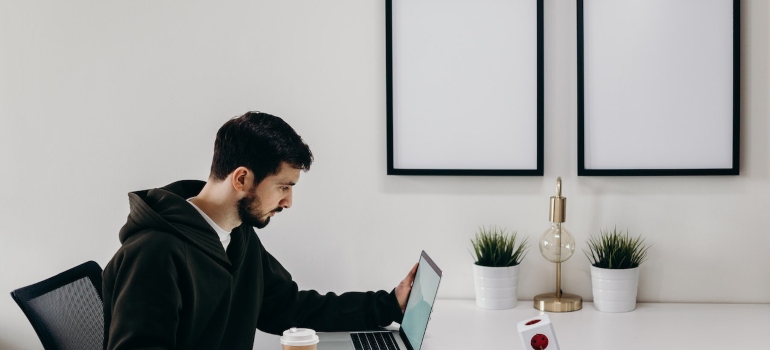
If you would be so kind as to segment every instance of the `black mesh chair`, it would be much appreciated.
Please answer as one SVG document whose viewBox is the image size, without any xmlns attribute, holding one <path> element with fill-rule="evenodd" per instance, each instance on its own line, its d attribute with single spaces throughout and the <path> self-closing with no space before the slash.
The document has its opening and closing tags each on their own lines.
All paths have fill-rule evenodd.
<svg viewBox="0 0 770 350">
<path fill-rule="evenodd" d="M 104 323 L 103 305 L 101 297 L 102 273 L 101 267 L 95 261 L 89 261 L 45 280 L 13 291 L 11 295 L 29 320 L 46 350 L 76 350 L 103 349 Z"/>
</svg>

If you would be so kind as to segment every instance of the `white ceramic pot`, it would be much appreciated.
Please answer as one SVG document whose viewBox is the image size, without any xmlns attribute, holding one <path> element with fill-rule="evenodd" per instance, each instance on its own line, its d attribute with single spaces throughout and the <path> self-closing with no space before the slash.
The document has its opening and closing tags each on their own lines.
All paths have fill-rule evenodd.
<svg viewBox="0 0 770 350">
<path fill-rule="evenodd" d="M 636 309 L 636 300 L 638 288 L 639 268 L 623 269 L 607 269 L 591 266 L 592 285 L 593 297 L 593 305 L 597 310 L 605 312 L 628 312 Z"/>
<path fill-rule="evenodd" d="M 507 309 L 515 307 L 517 304 L 518 281 L 519 273 L 519 265 L 507 267 L 487 267 L 474 264 L 473 267 L 476 298 L 476 303 L 478 307 L 486 309 Z"/>
</svg>

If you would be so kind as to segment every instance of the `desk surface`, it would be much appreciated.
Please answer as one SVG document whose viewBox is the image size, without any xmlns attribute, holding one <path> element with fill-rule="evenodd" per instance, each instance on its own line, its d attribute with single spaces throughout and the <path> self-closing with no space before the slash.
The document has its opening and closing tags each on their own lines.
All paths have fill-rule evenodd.
<svg viewBox="0 0 770 350">
<path fill-rule="evenodd" d="M 582 310 L 568 313 L 549 313 L 561 350 L 605 350 L 694 349 L 767 349 L 770 342 L 770 332 L 766 329 L 770 323 L 770 304 L 689 304 L 667 303 L 639 303 L 636 310 L 628 313 L 607 313 L 596 311 L 591 303 L 584 303 Z M 422 350 L 522 349 L 516 328 L 516 322 L 541 314 L 531 306 L 533 301 L 519 301 L 517 308 L 506 310 L 485 310 L 476 307 L 474 300 L 451 300 L 441 299 L 436 302 Z M 258 332 L 254 349 L 264 350 L 280 348 L 278 337 Z"/>
</svg>

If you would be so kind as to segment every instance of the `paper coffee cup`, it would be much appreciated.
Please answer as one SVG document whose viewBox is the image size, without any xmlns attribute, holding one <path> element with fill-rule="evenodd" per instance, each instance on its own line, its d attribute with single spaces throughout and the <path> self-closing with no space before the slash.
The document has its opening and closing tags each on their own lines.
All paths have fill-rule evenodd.
<svg viewBox="0 0 770 350">
<path fill-rule="evenodd" d="M 319 339 L 314 330 L 303 328 L 291 328 L 283 332 L 283 335 L 280 339 L 283 350 L 317 350 L 317 344 Z"/>
</svg>

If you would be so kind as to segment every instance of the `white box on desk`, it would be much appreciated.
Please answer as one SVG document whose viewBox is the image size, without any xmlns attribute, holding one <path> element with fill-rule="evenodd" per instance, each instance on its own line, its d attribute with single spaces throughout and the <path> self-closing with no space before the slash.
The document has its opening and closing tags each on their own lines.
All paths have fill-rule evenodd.
<svg viewBox="0 0 770 350">
<path fill-rule="evenodd" d="M 546 350 L 560 350 L 556 336 L 550 319 L 547 314 L 542 314 L 542 315 L 518 322 L 517 327 L 522 344 L 523 349 Z"/>
</svg>

